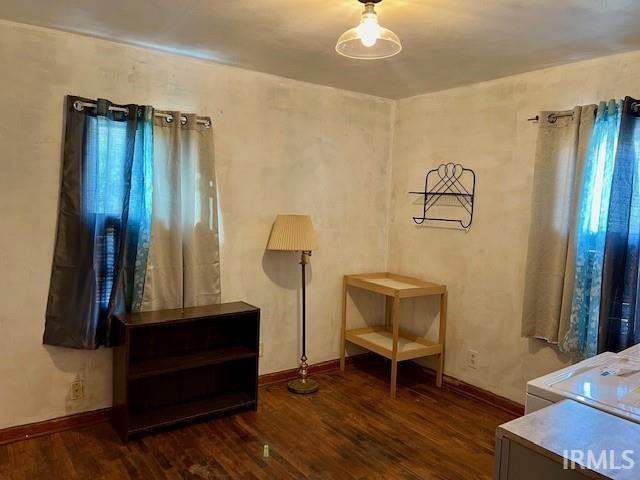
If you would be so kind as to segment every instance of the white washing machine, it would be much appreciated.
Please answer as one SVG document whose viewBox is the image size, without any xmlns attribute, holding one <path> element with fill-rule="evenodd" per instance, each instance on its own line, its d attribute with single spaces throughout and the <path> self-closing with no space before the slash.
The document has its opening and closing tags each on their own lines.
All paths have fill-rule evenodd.
<svg viewBox="0 0 640 480">
<path fill-rule="evenodd" d="M 606 352 L 563 369 L 527 382 L 525 415 L 565 399 L 571 399 L 640 424 L 640 344 L 617 354 Z"/>
</svg>

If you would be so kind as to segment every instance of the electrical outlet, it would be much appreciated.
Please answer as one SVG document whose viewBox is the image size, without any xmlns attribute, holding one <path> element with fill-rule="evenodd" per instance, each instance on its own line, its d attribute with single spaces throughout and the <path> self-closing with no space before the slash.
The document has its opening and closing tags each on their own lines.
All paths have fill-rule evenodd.
<svg viewBox="0 0 640 480">
<path fill-rule="evenodd" d="M 467 352 L 467 365 L 468 367 L 473 369 L 477 369 L 479 365 L 479 354 L 477 351 L 469 349 Z"/>
<path fill-rule="evenodd" d="M 263 342 L 260 342 L 259 345 L 259 357 L 263 357 L 264 350 L 263 347 Z"/>
<path fill-rule="evenodd" d="M 84 388 L 83 381 L 81 380 L 77 380 L 71 383 L 71 400 L 81 400 L 84 396 Z"/>
</svg>

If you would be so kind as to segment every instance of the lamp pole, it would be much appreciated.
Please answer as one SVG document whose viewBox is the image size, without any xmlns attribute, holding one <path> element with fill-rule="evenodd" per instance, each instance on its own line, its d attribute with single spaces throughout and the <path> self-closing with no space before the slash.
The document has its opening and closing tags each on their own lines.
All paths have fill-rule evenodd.
<svg viewBox="0 0 640 480">
<path fill-rule="evenodd" d="M 302 272 L 302 357 L 304 362 L 306 363 L 306 266 L 308 262 L 308 257 L 312 253 L 303 251 L 301 255 L 301 263 L 300 261 Z M 306 378 L 306 371 L 305 376 Z"/>
<path fill-rule="evenodd" d="M 302 355 L 300 361 L 299 377 L 289 382 L 288 387 L 293 393 L 306 394 L 312 393 L 318 390 L 319 386 L 315 380 L 308 378 L 308 366 L 306 354 L 306 268 L 312 251 L 302 251 L 300 261 L 302 277 Z"/>
</svg>

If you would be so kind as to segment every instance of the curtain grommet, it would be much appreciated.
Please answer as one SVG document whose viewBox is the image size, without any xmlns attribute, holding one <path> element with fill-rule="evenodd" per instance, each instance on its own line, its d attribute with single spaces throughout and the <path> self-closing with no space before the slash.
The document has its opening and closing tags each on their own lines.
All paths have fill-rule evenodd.
<svg viewBox="0 0 640 480">
<path fill-rule="evenodd" d="M 170 123 L 169 124 L 173 123 L 174 118 L 173 117 L 172 115 L 169 115 L 165 116 L 165 119 L 166 123 Z"/>
<path fill-rule="evenodd" d="M 180 120 L 180 122 L 182 126 L 186 126 L 188 123 L 188 118 L 186 116 L 182 116 Z"/>
<path fill-rule="evenodd" d="M 77 111 L 83 111 L 84 109 L 83 101 L 82 103 L 80 100 L 77 100 L 73 102 L 73 108 Z"/>
</svg>

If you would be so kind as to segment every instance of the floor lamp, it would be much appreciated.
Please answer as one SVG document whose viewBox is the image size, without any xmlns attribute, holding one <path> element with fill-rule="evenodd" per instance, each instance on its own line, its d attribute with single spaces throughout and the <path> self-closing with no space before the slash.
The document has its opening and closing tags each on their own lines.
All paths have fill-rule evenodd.
<svg viewBox="0 0 640 480">
<path fill-rule="evenodd" d="M 300 367 L 297 378 L 288 383 L 288 388 L 293 392 L 301 394 L 308 394 L 317 391 L 319 386 L 316 381 L 308 377 L 308 366 L 306 354 L 306 266 L 311 255 L 312 250 L 317 249 L 316 237 L 310 215 L 278 215 L 274 223 L 268 243 L 267 249 L 278 251 L 301 251 L 302 293 L 302 355 L 300 361 Z"/>
</svg>

